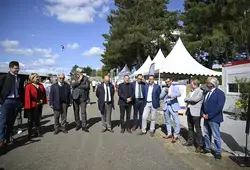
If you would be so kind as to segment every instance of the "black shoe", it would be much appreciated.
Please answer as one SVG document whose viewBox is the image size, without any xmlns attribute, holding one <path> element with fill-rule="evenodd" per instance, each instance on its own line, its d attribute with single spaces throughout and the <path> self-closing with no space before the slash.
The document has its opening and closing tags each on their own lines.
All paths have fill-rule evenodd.
<svg viewBox="0 0 250 170">
<path fill-rule="evenodd" d="M 189 142 L 185 142 L 187 143 L 184 143 L 181 145 L 186 146 L 193 146 L 193 144 Z"/>
<path fill-rule="evenodd" d="M 220 160 L 222 157 L 222 156 L 218 154 L 214 154 L 216 155 L 214 156 L 216 160 Z"/>
<path fill-rule="evenodd" d="M 66 134 L 69 132 L 66 130 L 62 130 L 63 133 Z"/>
<path fill-rule="evenodd" d="M 59 130 L 55 130 L 54 132 L 54 136 L 55 135 L 59 134 Z"/>
<path fill-rule="evenodd" d="M 131 129 L 127 129 L 128 134 L 129 133 L 132 133 Z"/>
<path fill-rule="evenodd" d="M 124 133 L 125 131 L 125 129 L 121 129 L 121 133 Z"/>
<path fill-rule="evenodd" d="M 86 127 L 81 129 L 83 130 L 82 131 L 86 132 L 90 132 L 89 131 Z"/>
<path fill-rule="evenodd" d="M 195 151 L 197 153 L 202 153 L 203 151 L 201 147 L 199 146 L 198 146 Z"/>
<path fill-rule="evenodd" d="M 139 132 L 141 133 L 138 133 L 138 135 L 145 135 L 147 134 L 143 132 Z"/>
<path fill-rule="evenodd" d="M 205 149 L 201 152 L 204 154 L 206 154 L 211 153 L 211 152 Z"/>
<path fill-rule="evenodd" d="M 75 130 L 77 131 L 81 129 L 81 126 L 76 126 Z"/>
<path fill-rule="evenodd" d="M 111 129 L 108 129 L 109 132 L 113 133 L 115 132 Z"/>
<path fill-rule="evenodd" d="M 102 133 L 106 132 L 106 129 L 102 129 L 101 133 L 102 131 Z"/>
</svg>

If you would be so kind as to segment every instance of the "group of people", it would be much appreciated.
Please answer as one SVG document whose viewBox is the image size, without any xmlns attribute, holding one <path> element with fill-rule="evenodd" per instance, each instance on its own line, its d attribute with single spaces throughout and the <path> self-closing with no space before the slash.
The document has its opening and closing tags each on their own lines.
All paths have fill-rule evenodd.
<svg viewBox="0 0 250 170">
<path fill-rule="evenodd" d="M 61 131 L 68 134 L 67 127 L 67 113 L 68 107 L 73 106 L 75 121 L 76 125 L 75 130 L 77 131 L 81 129 L 85 132 L 89 132 L 87 125 L 87 115 L 86 110 L 89 98 L 90 89 L 91 85 L 96 85 L 96 81 L 91 83 L 87 76 L 84 75 L 83 70 L 77 70 L 75 79 L 69 84 L 65 82 L 65 74 L 58 75 L 57 80 L 50 88 L 49 97 L 44 87 L 40 82 L 39 75 L 35 73 L 29 74 L 29 81 L 25 86 L 23 80 L 18 76 L 19 66 L 19 62 L 13 61 L 9 63 L 10 72 L 0 76 L 0 148 L 4 147 L 8 142 L 13 142 L 12 133 L 16 117 L 22 107 L 24 110 L 24 117 L 28 118 L 28 141 L 34 136 L 41 136 L 40 122 L 42 114 L 43 105 L 48 103 L 54 112 L 54 134 L 56 135 Z M 147 120 L 150 113 L 151 115 L 150 129 L 149 132 L 151 137 L 154 137 L 157 111 L 160 106 L 160 100 L 163 100 L 163 110 L 167 134 L 162 138 L 171 139 L 171 143 L 175 143 L 180 135 L 180 123 L 178 115 L 180 108 L 178 99 L 181 95 L 179 88 L 173 84 L 173 79 L 169 78 L 165 80 L 166 87 L 162 88 L 157 84 L 156 85 L 154 75 L 149 75 L 147 84 L 143 79 L 143 75 L 139 74 L 136 81 L 131 83 L 128 75 L 124 75 L 124 82 L 118 85 L 118 103 L 120 110 L 120 119 L 121 133 L 127 132 L 131 133 L 139 128 L 141 129 L 139 135 L 145 135 L 147 132 Z M 187 106 L 187 120 L 189 129 L 188 139 L 184 146 L 191 146 L 197 144 L 196 152 L 211 153 L 211 141 L 213 136 L 214 142 L 215 156 L 216 160 L 221 158 L 221 149 L 220 124 L 223 120 L 222 110 L 225 102 L 225 95 L 218 87 L 218 80 L 213 77 L 208 77 L 206 84 L 208 91 L 203 91 L 200 87 L 199 79 L 191 80 L 191 85 L 192 89 L 185 99 Z M 101 114 L 102 126 L 101 132 L 108 132 L 114 133 L 111 122 L 112 109 L 114 109 L 114 102 L 115 86 L 111 83 L 109 75 L 106 75 L 103 82 L 93 89 L 98 100 L 98 108 Z M 203 137 L 200 123 L 202 116 L 204 119 L 204 139 Z M 132 125 L 130 120 L 132 107 L 134 111 Z M 172 127 L 171 118 L 173 119 L 174 127 Z M 32 129 L 35 124 L 35 131 Z M 81 109 L 81 119 L 79 113 Z M 196 130 L 197 135 L 193 135 Z"/>
</svg>

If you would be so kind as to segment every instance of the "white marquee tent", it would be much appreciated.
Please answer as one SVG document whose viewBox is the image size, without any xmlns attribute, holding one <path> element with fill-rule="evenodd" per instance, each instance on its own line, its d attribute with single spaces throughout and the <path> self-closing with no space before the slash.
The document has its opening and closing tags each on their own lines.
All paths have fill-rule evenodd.
<svg viewBox="0 0 250 170">
<path fill-rule="evenodd" d="M 202 65 L 195 60 L 189 53 L 186 49 L 181 39 L 179 38 L 176 44 L 172 50 L 163 62 L 161 62 L 160 73 L 180 74 L 193 75 L 215 76 L 220 76 L 223 74 L 220 72 L 218 72 L 207 68 Z"/>
<path fill-rule="evenodd" d="M 153 63 L 155 63 L 155 71 L 158 72 L 158 71 L 161 67 L 163 62 L 164 62 L 165 58 L 163 54 L 161 49 L 160 48 L 152 62 Z M 149 71 L 149 67 L 150 67 L 149 65 L 148 69 Z"/>
<path fill-rule="evenodd" d="M 151 64 L 152 64 L 152 61 L 149 55 L 146 60 L 143 64 L 138 70 L 133 73 L 134 76 L 135 74 L 135 76 L 139 74 L 147 75 Z"/>
<path fill-rule="evenodd" d="M 115 82 L 116 80 L 118 84 L 122 83 L 123 81 L 123 77 L 126 75 L 131 75 L 132 74 L 130 70 L 126 64 L 123 69 L 119 72 L 115 78 Z"/>
</svg>

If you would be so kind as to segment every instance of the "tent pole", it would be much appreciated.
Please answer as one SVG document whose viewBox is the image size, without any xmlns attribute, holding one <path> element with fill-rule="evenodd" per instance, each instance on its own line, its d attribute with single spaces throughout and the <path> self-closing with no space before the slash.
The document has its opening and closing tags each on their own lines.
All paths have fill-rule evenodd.
<svg viewBox="0 0 250 170">
<path fill-rule="evenodd" d="M 160 71 L 159 70 L 158 77 L 158 84 L 159 86 L 161 81 L 159 80 L 161 79 L 160 75 Z"/>
</svg>

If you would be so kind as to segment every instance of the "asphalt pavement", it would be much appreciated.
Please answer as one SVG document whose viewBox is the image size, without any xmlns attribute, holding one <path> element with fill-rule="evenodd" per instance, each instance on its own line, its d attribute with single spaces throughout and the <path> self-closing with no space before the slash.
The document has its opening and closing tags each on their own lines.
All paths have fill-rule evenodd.
<svg viewBox="0 0 250 170">
<path fill-rule="evenodd" d="M 138 137 L 139 129 L 131 134 L 127 133 L 121 134 L 120 129 L 117 125 L 119 122 L 119 108 L 117 105 L 113 111 L 112 117 L 115 133 L 106 132 L 101 134 L 101 123 L 100 114 L 97 109 L 96 98 L 92 92 L 91 97 L 92 104 L 88 105 L 87 112 L 89 123 L 89 133 L 81 131 L 75 131 L 74 117 L 72 107 L 68 109 L 69 134 L 60 133 L 56 135 L 53 134 L 54 119 L 52 110 L 48 106 L 44 106 L 42 124 L 43 137 L 33 139 L 32 143 L 26 143 L 27 130 L 21 134 L 16 136 L 16 142 L 13 146 L 8 146 L 6 153 L 0 157 L 0 169 L 9 170 L 96 170 L 164 170 L 169 169 L 173 170 L 206 169 L 238 169 L 235 164 L 226 159 L 219 162 L 214 160 L 213 157 L 205 156 L 199 154 L 195 154 L 192 150 L 186 149 L 178 142 L 174 144 L 161 138 L 162 132 L 158 129 L 154 138 L 147 135 Z M 24 126 L 27 126 L 25 119 Z"/>
</svg>

